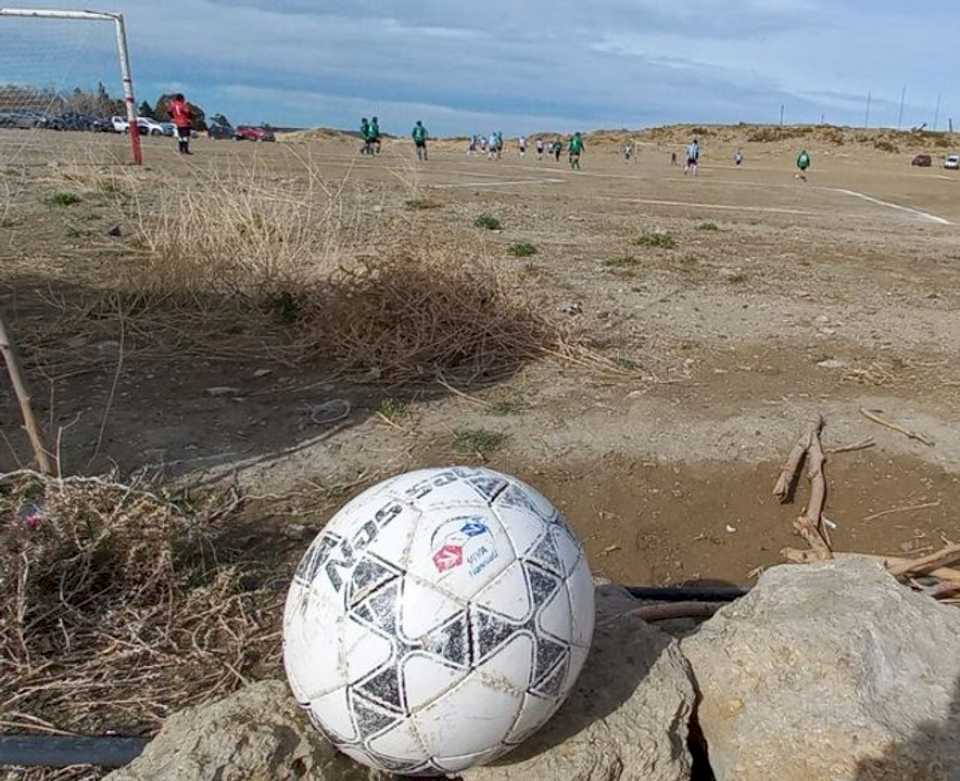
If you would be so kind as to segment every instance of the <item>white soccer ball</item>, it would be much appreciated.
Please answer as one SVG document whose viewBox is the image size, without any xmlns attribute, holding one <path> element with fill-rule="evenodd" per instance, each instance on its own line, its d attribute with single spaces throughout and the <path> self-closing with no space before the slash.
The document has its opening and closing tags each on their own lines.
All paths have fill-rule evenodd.
<svg viewBox="0 0 960 781">
<path fill-rule="evenodd" d="M 594 589 L 583 549 L 561 514 L 540 493 L 520 481 L 488 469 L 455 467 L 412 472 L 377 484 L 347 504 L 334 516 L 303 557 L 287 596 L 284 619 L 284 661 L 291 688 L 317 728 L 344 753 L 373 768 L 406 775 L 452 774 L 490 761 L 524 741 L 556 712 L 575 682 L 588 653 L 594 627 Z"/>
</svg>

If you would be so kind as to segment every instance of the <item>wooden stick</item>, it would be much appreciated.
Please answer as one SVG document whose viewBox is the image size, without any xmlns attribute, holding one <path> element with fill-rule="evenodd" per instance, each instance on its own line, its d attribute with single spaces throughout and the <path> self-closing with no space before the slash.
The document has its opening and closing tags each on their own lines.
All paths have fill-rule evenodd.
<svg viewBox="0 0 960 781">
<path fill-rule="evenodd" d="M 911 430 L 905 428 L 884 418 L 873 412 L 864 408 L 860 408 L 860 412 L 868 419 L 878 424 L 902 434 L 911 439 L 919 441 L 928 446 L 933 447 L 935 443 L 924 434 Z"/>
<path fill-rule="evenodd" d="M 794 527 L 800 535 L 809 545 L 814 556 L 814 560 L 822 561 L 832 559 L 833 555 L 829 546 L 817 528 L 809 518 L 805 516 L 801 516 L 793 523 Z"/>
<path fill-rule="evenodd" d="M 888 568 L 893 565 L 909 563 L 911 560 L 895 557 L 891 557 L 873 554 L 845 552 L 834 552 L 833 557 L 840 560 L 854 558 L 862 558 L 876 561 Z M 780 555 L 789 562 L 800 564 L 809 564 L 819 561 L 813 550 L 801 550 L 793 548 L 783 548 Z M 944 567 L 940 567 L 925 574 L 947 581 L 960 583 L 960 570 Z"/>
<path fill-rule="evenodd" d="M 874 439 L 871 437 L 861 441 L 843 446 L 828 449 L 824 452 L 828 454 L 836 454 L 856 451 L 874 447 L 876 443 Z"/>
<path fill-rule="evenodd" d="M 892 575 L 899 576 L 910 574 L 927 574 L 932 570 L 952 564 L 960 560 L 960 544 L 954 544 L 946 547 L 937 552 L 918 559 L 908 560 L 889 568 Z"/>
<path fill-rule="evenodd" d="M 932 589 L 928 594 L 935 599 L 941 599 L 956 596 L 954 595 L 960 594 L 960 582 L 949 581 L 940 584 Z"/>
<path fill-rule="evenodd" d="M 808 450 L 815 433 L 819 432 L 823 425 L 823 417 L 818 414 L 808 425 L 791 451 L 781 471 L 772 494 L 777 496 L 781 502 L 786 502 L 789 497 L 790 487 L 794 481 L 801 462 Z"/>
<path fill-rule="evenodd" d="M 808 451 L 808 478 L 811 484 L 811 493 L 807 505 L 805 516 L 829 546 L 829 537 L 821 518 L 826 495 L 826 483 L 823 471 L 823 465 L 825 461 L 820 438 L 820 431 L 819 427 L 811 431 L 810 444 Z"/>
<path fill-rule="evenodd" d="M 24 427 L 30 440 L 40 472 L 46 475 L 54 475 L 48 451 L 45 446 L 42 432 L 32 410 L 31 398 L 21 371 L 16 351 L 7 330 L 1 313 L 0 315 L 0 353 L 3 357 L 12 384 L 19 403 L 24 423 Z"/>
<path fill-rule="evenodd" d="M 869 521 L 892 514 L 938 507 L 941 505 L 941 500 L 936 500 L 938 501 L 909 506 L 904 506 L 890 509 L 865 517 L 862 521 Z"/>
</svg>

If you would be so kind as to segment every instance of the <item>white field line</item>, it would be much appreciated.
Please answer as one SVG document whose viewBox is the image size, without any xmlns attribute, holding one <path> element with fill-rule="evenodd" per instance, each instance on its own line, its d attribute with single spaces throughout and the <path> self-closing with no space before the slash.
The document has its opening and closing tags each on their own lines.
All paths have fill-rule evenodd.
<svg viewBox="0 0 960 781">
<path fill-rule="evenodd" d="M 699 208 L 719 210 L 763 212 L 810 216 L 815 216 L 817 212 L 784 208 L 716 204 L 652 199 L 620 198 L 620 201 L 631 203 Z"/>
<path fill-rule="evenodd" d="M 551 184 L 564 183 L 563 179 L 526 179 L 524 180 L 513 180 L 469 182 L 441 184 L 429 184 L 424 186 L 431 188 L 438 189 L 469 188 L 478 188 L 522 185 L 535 184 Z"/>
<path fill-rule="evenodd" d="M 909 213 L 931 222 L 944 225 L 952 225 L 953 223 L 941 217 L 936 216 L 920 210 L 884 201 L 865 194 L 854 191 L 841 188 L 822 188 L 827 189 L 861 199 L 882 206 Z"/>
</svg>

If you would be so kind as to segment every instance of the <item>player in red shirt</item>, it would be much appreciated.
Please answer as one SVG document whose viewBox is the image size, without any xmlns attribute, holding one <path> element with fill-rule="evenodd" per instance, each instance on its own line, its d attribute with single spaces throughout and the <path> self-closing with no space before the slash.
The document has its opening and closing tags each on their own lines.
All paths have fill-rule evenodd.
<svg viewBox="0 0 960 781">
<path fill-rule="evenodd" d="M 189 149 L 189 143 L 191 135 L 192 121 L 192 113 L 189 105 L 182 94 L 176 94 L 168 107 L 168 111 L 172 121 L 176 127 L 178 139 L 178 151 L 182 154 L 192 155 Z"/>
</svg>

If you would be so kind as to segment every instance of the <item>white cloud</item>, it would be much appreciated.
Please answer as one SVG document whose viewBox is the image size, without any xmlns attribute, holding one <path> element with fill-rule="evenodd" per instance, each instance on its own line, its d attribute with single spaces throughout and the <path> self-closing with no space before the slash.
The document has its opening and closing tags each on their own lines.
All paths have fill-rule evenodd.
<svg viewBox="0 0 960 781">
<path fill-rule="evenodd" d="M 824 111 L 831 122 L 861 122 L 863 113 L 856 97 L 872 89 L 876 102 L 874 121 L 895 122 L 900 87 L 909 84 L 905 124 L 930 120 L 938 91 L 944 93 L 941 117 L 960 107 L 960 91 L 952 77 L 960 64 L 960 51 L 942 36 L 955 28 L 954 10 L 941 2 L 917 14 L 890 0 L 876 0 L 868 6 L 852 0 L 672 0 L 609 0 L 518 3 L 514 0 L 456 3 L 445 0 L 335 0 L 127 0 L 124 9 L 129 22 L 135 77 L 151 100 L 175 83 L 209 111 L 222 111 L 243 121 L 269 120 L 275 124 L 355 125 L 357 107 L 384 105 L 402 126 L 417 112 L 439 132 L 472 132 L 478 123 L 500 126 L 506 133 L 529 132 L 557 123 L 566 128 L 650 124 L 674 121 L 711 122 L 774 120 L 782 103 L 792 121 L 816 121 Z M 99 51 L 83 65 L 89 75 L 110 66 Z M 47 0 L 52 6 L 71 7 L 76 0 Z M 290 101 L 290 95 L 315 97 Z"/>
</svg>

